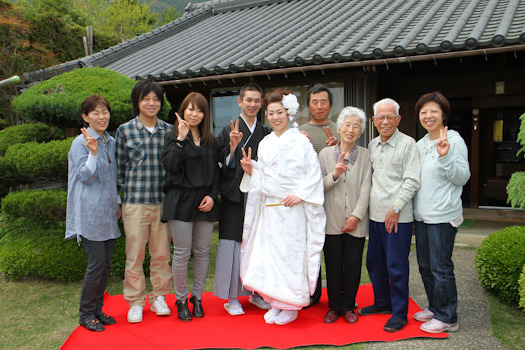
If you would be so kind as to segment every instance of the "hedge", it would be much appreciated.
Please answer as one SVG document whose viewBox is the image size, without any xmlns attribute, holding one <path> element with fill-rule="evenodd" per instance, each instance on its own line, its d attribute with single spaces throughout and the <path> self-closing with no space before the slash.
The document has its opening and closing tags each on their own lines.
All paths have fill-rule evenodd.
<svg viewBox="0 0 525 350">
<path fill-rule="evenodd" d="M 13 108 L 20 118 L 26 121 L 37 121 L 62 127 L 80 128 L 83 124 L 80 111 L 80 107 L 83 100 L 92 94 L 97 93 L 107 98 L 111 108 L 111 118 L 108 130 L 113 131 L 121 124 L 133 118 L 132 107 L 130 100 L 131 91 L 136 81 L 113 71 L 101 68 L 80 68 L 54 77 L 31 87 L 13 100 Z M 171 107 L 165 96 L 164 105 L 159 114 L 159 118 L 166 120 Z"/>
<path fill-rule="evenodd" d="M 0 178 L 15 178 L 20 183 L 31 183 L 41 178 L 53 179 L 60 178 L 64 179 L 67 178 L 68 154 L 72 142 L 74 138 L 67 138 L 69 139 L 58 141 L 52 141 L 45 143 L 30 142 L 21 144 L 16 144 L 8 148 L 4 157 L 0 159 Z"/>
<path fill-rule="evenodd" d="M 59 189 L 57 190 L 41 190 L 37 191 L 31 190 L 27 190 L 9 193 L 2 201 L 2 212 L 13 218 L 26 217 L 30 217 L 40 221 L 64 221 L 66 216 L 67 191 Z"/>
<path fill-rule="evenodd" d="M 33 141 L 36 142 L 47 142 L 53 140 L 61 140 L 65 138 L 65 133 L 58 128 L 49 126 L 44 124 L 24 124 L 20 125 L 8 127 L 0 131 L 0 155 L 5 155 L 7 149 L 14 144 L 24 143 Z"/>
<path fill-rule="evenodd" d="M 29 219 L 22 219 L 8 225 L 3 230 L 3 236 L 0 240 L 0 272 L 9 280 L 16 280 L 26 277 L 38 277 L 50 280 L 75 281 L 83 279 L 87 265 L 87 260 L 82 245 L 78 245 L 75 239 L 71 240 L 64 240 L 65 229 L 63 223 L 50 227 Z M 111 276 L 124 277 L 125 249 L 125 239 L 122 235 L 115 243 L 113 262 L 110 272 Z"/>
<path fill-rule="evenodd" d="M 511 226 L 490 234 L 481 244 L 477 249 L 475 259 L 478 278 L 481 285 L 488 291 L 493 293 L 503 301 L 517 304 L 519 300 L 518 284 L 518 280 L 525 264 L 525 226 Z"/>
<path fill-rule="evenodd" d="M 74 281 L 83 279 L 87 265 L 87 260 L 82 244 L 78 245 L 75 239 L 71 240 L 65 240 L 65 222 L 40 222 L 31 218 L 22 218 L 15 220 L 6 220 L 4 213 L 1 218 L 2 224 L 0 228 L 0 273 L 10 280 L 16 280 L 26 277 L 39 277 L 44 279 L 55 280 Z M 110 271 L 110 276 L 115 276 L 119 278 L 124 278 L 125 264 L 125 237 L 123 233 L 115 242 L 113 256 Z M 150 256 L 147 250 L 144 265 L 144 275 L 149 275 Z"/>
<path fill-rule="evenodd" d="M 521 271 L 521 275 L 519 281 L 518 280 L 519 285 L 520 299 L 520 306 L 523 310 L 524 313 L 525 311 L 525 265 L 523 265 L 523 271 Z"/>
</svg>

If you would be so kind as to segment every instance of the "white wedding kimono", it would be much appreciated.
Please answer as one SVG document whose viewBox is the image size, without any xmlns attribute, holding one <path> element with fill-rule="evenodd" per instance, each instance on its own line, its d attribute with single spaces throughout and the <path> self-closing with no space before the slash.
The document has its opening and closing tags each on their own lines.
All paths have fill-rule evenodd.
<svg viewBox="0 0 525 350">
<path fill-rule="evenodd" d="M 259 144 L 258 159 L 251 176 L 244 174 L 240 187 L 242 192 L 248 192 L 241 250 L 241 261 L 240 274 L 244 287 L 259 294 L 275 308 L 287 310 L 297 310 L 309 305 L 310 297 L 315 291 L 320 265 L 321 253 L 324 243 L 326 218 L 323 206 L 324 200 L 323 180 L 317 155 L 308 139 L 295 128 L 290 128 L 279 137 L 273 132 L 265 137 Z M 304 201 L 292 207 L 277 204 L 291 193 Z"/>
</svg>

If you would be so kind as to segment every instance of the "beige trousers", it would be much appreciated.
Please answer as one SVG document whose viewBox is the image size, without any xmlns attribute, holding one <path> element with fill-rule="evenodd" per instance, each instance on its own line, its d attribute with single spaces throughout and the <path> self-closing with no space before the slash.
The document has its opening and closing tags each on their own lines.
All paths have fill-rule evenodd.
<svg viewBox="0 0 525 350">
<path fill-rule="evenodd" d="M 147 244 L 150 256 L 150 278 L 152 289 L 149 299 L 150 304 L 154 302 L 158 296 L 162 296 L 171 293 L 172 270 L 169 264 L 170 258 L 170 237 L 168 225 L 160 220 L 162 213 L 163 204 L 122 204 L 122 216 L 126 241 L 126 253 L 125 276 L 123 287 L 124 298 L 128 301 L 130 307 L 136 305 L 145 307 L 145 278 L 143 266 Z"/>
</svg>

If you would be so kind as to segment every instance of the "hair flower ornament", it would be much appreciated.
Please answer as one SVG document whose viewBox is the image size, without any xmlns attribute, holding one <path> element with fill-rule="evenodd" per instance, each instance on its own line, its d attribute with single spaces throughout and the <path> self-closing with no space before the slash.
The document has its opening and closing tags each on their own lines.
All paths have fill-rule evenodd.
<svg viewBox="0 0 525 350">
<path fill-rule="evenodd" d="M 289 120 L 293 122 L 293 127 L 297 129 L 298 125 L 294 120 L 300 106 L 298 102 L 297 97 L 293 94 L 287 94 L 289 95 L 284 95 L 282 99 L 282 103 L 286 110 L 287 110 L 287 114 L 289 115 Z"/>
</svg>

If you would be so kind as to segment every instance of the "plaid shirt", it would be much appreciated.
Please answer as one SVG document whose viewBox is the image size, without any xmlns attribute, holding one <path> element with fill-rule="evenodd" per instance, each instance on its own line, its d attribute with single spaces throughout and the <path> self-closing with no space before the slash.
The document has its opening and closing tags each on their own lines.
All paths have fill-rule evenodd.
<svg viewBox="0 0 525 350">
<path fill-rule="evenodd" d="M 164 199 L 164 194 L 162 190 L 163 183 L 166 173 L 161 161 L 162 147 L 163 147 L 165 135 L 174 127 L 158 118 L 153 133 L 149 132 L 140 121 L 137 117 L 119 126 L 116 135 L 116 150 L 117 172 L 118 190 L 124 193 L 123 203 L 145 204 L 148 203 L 162 203 Z"/>
</svg>

